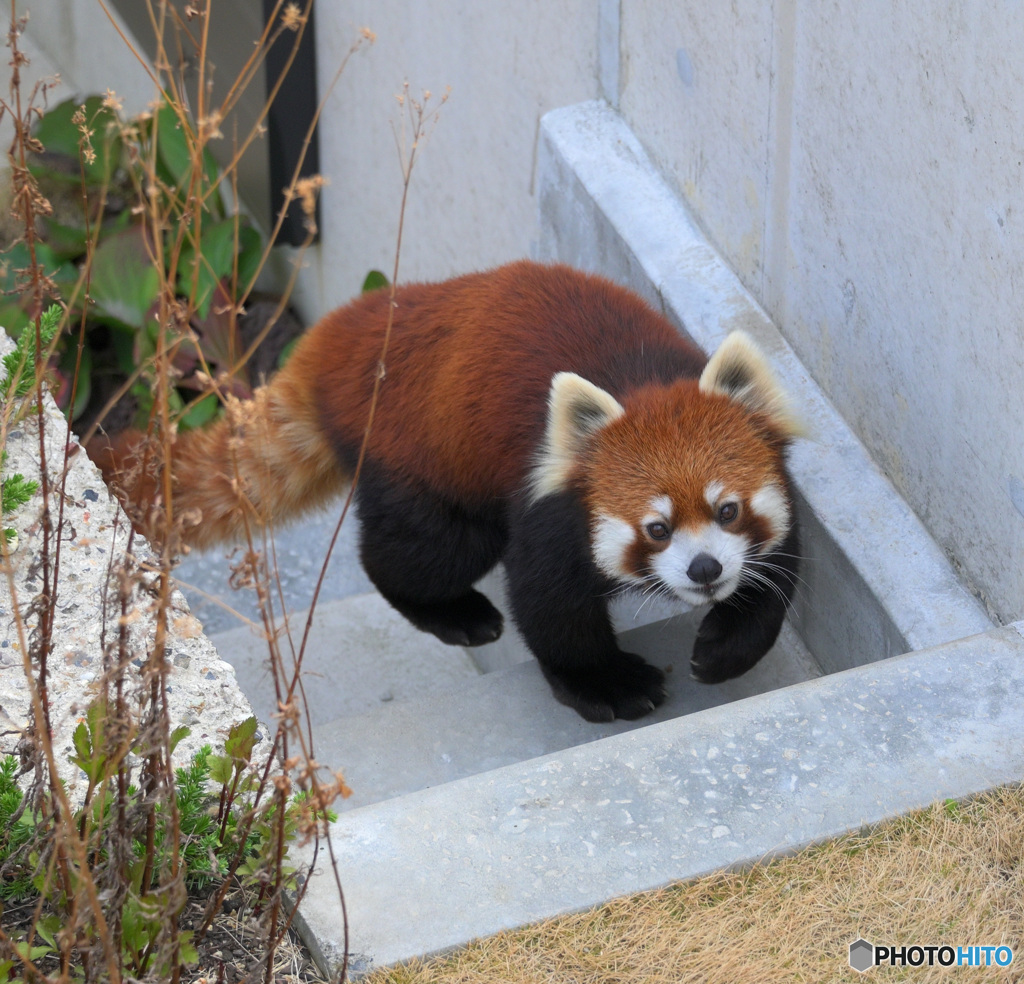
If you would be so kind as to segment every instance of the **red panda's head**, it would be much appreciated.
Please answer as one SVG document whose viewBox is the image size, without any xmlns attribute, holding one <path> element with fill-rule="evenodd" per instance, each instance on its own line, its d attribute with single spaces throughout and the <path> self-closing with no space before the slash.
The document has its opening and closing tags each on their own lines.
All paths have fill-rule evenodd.
<svg viewBox="0 0 1024 984">
<path fill-rule="evenodd" d="M 792 513 L 784 462 L 785 446 L 802 431 L 763 356 L 745 334 L 736 331 L 725 340 L 698 380 L 680 380 L 668 385 L 651 385 L 631 392 L 621 404 L 609 394 L 573 373 L 560 373 L 553 379 L 544 449 L 532 479 L 535 498 L 571 487 L 579 489 L 589 515 L 593 560 L 611 578 L 644 589 L 668 591 L 689 604 L 722 601 L 747 579 L 758 577 L 751 562 L 777 548 L 791 529 Z"/>
</svg>

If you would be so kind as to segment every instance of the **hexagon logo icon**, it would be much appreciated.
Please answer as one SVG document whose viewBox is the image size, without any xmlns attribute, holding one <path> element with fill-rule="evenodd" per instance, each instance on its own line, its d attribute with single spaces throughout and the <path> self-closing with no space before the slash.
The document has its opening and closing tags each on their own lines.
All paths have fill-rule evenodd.
<svg viewBox="0 0 1024 984">
<path fill-rule="evenodd" d="M 851 968 L 861 973 L 865 972 L 874 966 L 874 946 L 863 938 L 859 938 L 849 945 L 849 963 Z"/>
</svg>

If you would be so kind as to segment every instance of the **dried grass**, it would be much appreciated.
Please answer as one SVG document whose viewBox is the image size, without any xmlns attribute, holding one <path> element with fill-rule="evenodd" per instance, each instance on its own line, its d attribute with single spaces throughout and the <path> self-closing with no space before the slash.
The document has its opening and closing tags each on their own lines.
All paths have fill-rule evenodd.
<svg viewBox="0 0 1024 984">
<path fill-rule="evenodd" d="M 613 901 L 598 908 L 478 941 L 450 956 L 381 971 L 365 979 L 366 984 L 648 984 L 781 984 L 883 980 L 1000 982 L 1024 980 L 1024 788 L 1001 788 L 966 804 L 940 803 L 862 834 L 854 834 L 741 871 L 716 874 L 665 889 Z M 1008 945 L 1016 951 L 1009 968 L 876 968 L 861 976 L 848 967 L 848 944 L 859 937 L 885 945 Z"/>
</svg>

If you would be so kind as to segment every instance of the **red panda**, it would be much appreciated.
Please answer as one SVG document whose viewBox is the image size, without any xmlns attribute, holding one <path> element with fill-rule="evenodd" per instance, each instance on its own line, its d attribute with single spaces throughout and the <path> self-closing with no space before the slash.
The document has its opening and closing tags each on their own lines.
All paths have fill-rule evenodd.
<svg viewBox="0 0 1024 984">
<path fill-rule="evenodd" d="M 690 661 L 696 679 L 714 683 L 745 672 L 769 650 L 778 635 L 797 574 L 798 535 L 784 453 L 800 428 L 762 355 L 742 332 L 730 335 L 710 360 L 636 295 L 604 279 L 561 266 L 523 261 L 434 284 L 411 284 L 397 289 L 387 358 L 381 363 L 390 292 L 368 293 L 324 317 L 302 338 L 284 369 L 248 403 L 210 427 L 177 436 L 172 453 L 173 511 L 202 518 L 186 530 L 185 541 L 202 547 L 241 536 L 246 508 L 263 523 L 278 523 L 337 494 L 352 480 L 366 432 L 375 379 L 381 373 L 379 396 L 356 488 L 362 565 L 383 596 L 414 625 L 452 644 L 474 646 L 494 641 L 502 631 L 502 615 L 473 585 L 501 560 L 506 570 L 512 614 L 558 699 L 592 722 L 639 718 L 664 701 L 665 674 L 616 643 L 607 608 L 610 594 L 632 588 L 708 605 Z M 156 483 L 131 479 L 131 440 L 98 454 L 109 478 L 120 476 L 139 523 L 151 533 Z"/>
</svg>

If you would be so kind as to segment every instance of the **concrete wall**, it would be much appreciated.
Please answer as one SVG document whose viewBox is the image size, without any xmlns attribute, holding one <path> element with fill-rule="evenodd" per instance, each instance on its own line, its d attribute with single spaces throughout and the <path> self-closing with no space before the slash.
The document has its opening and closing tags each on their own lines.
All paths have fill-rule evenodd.
<svg viewBox="0 0 1024 984">
<path fill-rule="evenodd" d="M 112 5 L 108 2 L 109 17 L 97 0 L 18 0 L 18 10 L 28 15 L 24 37 L 32 60 L 28 73 L 30 79 L 56 70 L 60 74 L 61 86 L 51 95 L 51 103 L 63 101 L 73 95 L 101 94 L 109 87 L 124 101 L 124 113 L 130 115 L 144 111 L 155 97 L 156 89 L 151 77 L 133 49 L 122 38 L 121 34 L 135 42 Z M 10 10 L 4 12 L 6 25 Z"/>
<path fill-rule="evenodd" d="M 321 166 L 332 182 L 323 195 L 322 295 L 327 306 L 344 301 L 358 290 L 366 270 L 376 267 L 390 273 L 393 264 L 402 180 L 393 128 L 401 129 L 402 113 L 394 98 L 408 79 L 413 96 L 430 89 L 434 106 L 449 85 L 449 96 L 415 166 L 407 211 L 401 269 L 404 280 L 441 278 L 529 254 L 537 233 L 535 166 L 540 117 L 549 109 L 596 97 L 599 93 L 597 72 L 598 12 L 594 0 L 527 0 L 514 4 L 469 3 L 462 0 L 353 0 L 337 7 L 322 4 L 318 11 L 318 69 L 323 92 L 362 25 L 373 29 L 378 40 L 352 60 L 325 108 L 321 130 Z"/>
<path fill-rule="evenodd" d="M 753 293 L 758 297 L 876 458 L 997 615 L 1007 620 L 1024 614 L 1024 334 L 1019 290 L 1024 282 L 1024 216 L 1020 194 L 1024 175 L 1024 8 L 1006 3 L 888 0 L 855 4 L 778 0 L 771 4 L 646 3 L 622 0 L 620 110 Z"/>
<path fill-rule="evenodd" d="M 407 216 L 401 273 L 404 279 L 442 277 L 531 253 L 537 232 L 535 162 L 539 118 L 548 109 L 604 95 L 620 112 L 752 293 L 769 311 L 804 362 L 996 616 L 1009 620 L 1024 615 L 1024 339 L 1018 292 L 1024 282 L 1024 128 L 1024 8 L 1010 2 L 871 0 L 857 4 L 771 0 L 711 4 L 701 0 L 526 0 L 518 4 L 471 4 L 457 0 L 355 0 L 318 6 L 318 60 L 323 86 L 364 24 L 377 34 L 377 43 L 355 57 L 327 104 L 322 127 L 323 168 L 331 182 L 323 197 L 323 244 L 308 257 L 301 293 L 310 315 L 351 297 L 369 267 L 391 270 L 402 184 L 393 131 L 402 118 L 393 97 L 407 78 L 413 91 L 452 92 L 416 166 Z M 67 74 L 69 57 L 89 88 L 127 88 L 122 80 L 92 79 L 91 70 L 119 72 L 107 50 L 99 61 L 87 28 L 102 23 L 95 0 L 33 0 L 33 28 Z"/>
<path fill-rule="evenodd" d="M 324 128 L 333 183 L 325 197 L 323 298 L 342 301 L 368 265 L 388 268 L 393 247 L 399 174 L 390 126 L 397 117 L 389 98 L 403 76 L 436 92 L 451 83 L 453 91 L 414 178 L 403 256 L 405 277 L 439 277 L 529 252 L 535 222 L 533 178 L 536 122 L 542 110 L 603 92 L 617 107 L 752 292 L 764 304 L 813 374 L 996 616 L 1009 620 L 1024 615 L 1024 340 L 1017 285 L 1024 277 L 1024 129 L 1024 11 L 1018 5 L 877 0 L 861 4 L 776 2 L 719 4 L 682 0 L 471 6 L 447 0 L 412 5 L 387 2 L 346 4 L 345 16 L 321 21 L 321 53 L 343 51 L 356 25 L 366 23 L 379 33 L 376 48 L 354 62 L 329 106 Z M 329 57 L 320 58 L 323 78 L 331 72 Z"/>
</svg>

